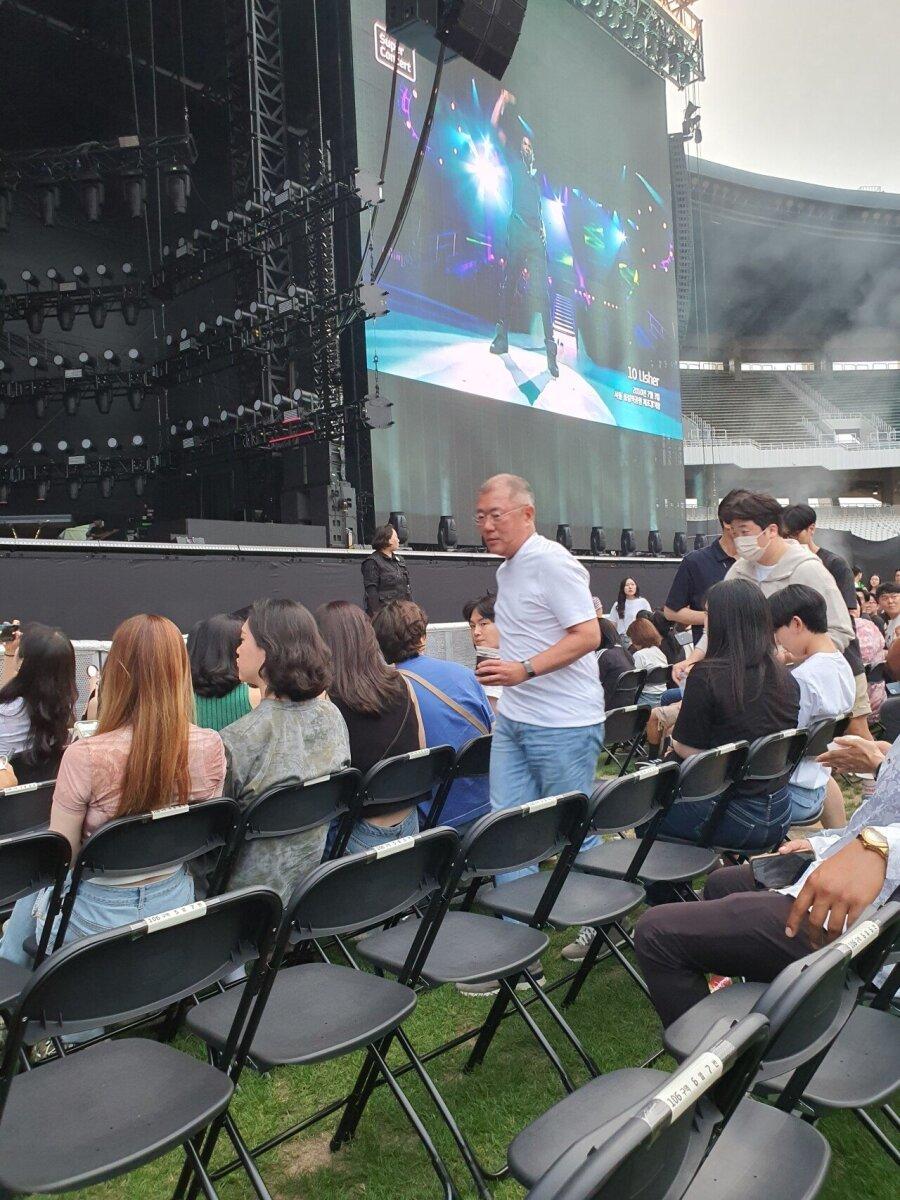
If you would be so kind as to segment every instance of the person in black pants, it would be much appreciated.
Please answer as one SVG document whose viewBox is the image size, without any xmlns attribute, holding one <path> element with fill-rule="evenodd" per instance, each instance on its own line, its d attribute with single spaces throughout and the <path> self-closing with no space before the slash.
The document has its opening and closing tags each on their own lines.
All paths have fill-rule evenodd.
<svg viewBox="0 0 900 1200">
<path fill-rule="evenodd" d="M 400 544 L 398 534 L 391 525 L 387 524 L 376 528 L 372 541 L 373 553 L 364 560 L 361 568 L 365 592 L 365 607 L 369 616 L 374 616 L 389 600 L 412 600 L 409 572 L 404 562 L 396 553 Z"/>
<path fill-rule="evenodd" d="M 518 154 L 509 167 L 512 191 L 511 209 L 508 226 L 505 270 L 500 284 L 498 318 L 495 335 L 490 347 L 491 354 L 507 354 L 511 306 L 522 271 L 527 270 L 529 285 L 541 314 L 549 373 L 555 378 L 559 376 L 556 343 L 553 336 L 552 306 L 549 282 L 549 266 L 541 207 L 541 186 L 532 139 L 527 133 L 522 133 Z M 503 88 L 495 105 L 491 119 L 501 141 L 506 143 L 506 135 L 499 125 L 507 105 L 515 105 L 515 97 Z"/>
</svg>

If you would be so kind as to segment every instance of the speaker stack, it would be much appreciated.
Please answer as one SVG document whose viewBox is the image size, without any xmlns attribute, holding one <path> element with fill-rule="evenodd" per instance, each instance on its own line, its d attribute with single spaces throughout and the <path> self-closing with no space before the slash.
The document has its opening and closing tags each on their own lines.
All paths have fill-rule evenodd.
<svg viewBox="0 0 900 1200">
<path fill-rule="evenodd" d="M 387 0 L 386 23 L 388 32 L 404 44 L 432 61 L 436 59 L 438 42 L 443 42 L 449 57 L 460 56 L 498 80 L 502 78 L 511 60 L 520 35 L 528 0 Z"/>
</svg>

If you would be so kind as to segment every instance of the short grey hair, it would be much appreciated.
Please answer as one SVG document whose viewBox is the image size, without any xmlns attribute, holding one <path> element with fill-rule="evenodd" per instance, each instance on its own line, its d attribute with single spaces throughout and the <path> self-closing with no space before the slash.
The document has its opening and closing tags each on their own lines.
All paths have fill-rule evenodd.
<svg viewBox="0 0 900 1200">
<path fill-rule="evenodd" d="M 499 489 L 506 490 L 510 498 L 517 503 L 535 506 L 535 499 L 534 492 L 529 482 L 522 477 L 508 473 L 501 473 L 487 479 L 481 486 L 479 490 L 480 495 L 490 490 Z"/>
</svg>

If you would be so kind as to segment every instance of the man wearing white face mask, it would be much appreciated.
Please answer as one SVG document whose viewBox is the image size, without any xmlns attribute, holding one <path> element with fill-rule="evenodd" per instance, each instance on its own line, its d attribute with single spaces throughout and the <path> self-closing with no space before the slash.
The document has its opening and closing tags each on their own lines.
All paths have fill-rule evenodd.
<svg viewBox="0 0 900 1200">
<path fill-rule="evenodd" d="M 745 492 L 736 498 L 732 506 L 731 527 L 737 560 L 727 572 L 726 579 L 741 578 L 756 582 L 767 598 L 790 584 L 803 584 L 823 595 L 826 605 L 829 635 L 840 650 L 844 651 L 855 636 L 847 607 L 832 576 L 819 558 L 806 547 L 781 536 L 782 507 L 774 497 L 764 493 Z M 693 664 L 705 657 L 706 639 L 704 635 L 687 661 L 673 665 L 675 683 L 681 683 Z"/>
</svg>

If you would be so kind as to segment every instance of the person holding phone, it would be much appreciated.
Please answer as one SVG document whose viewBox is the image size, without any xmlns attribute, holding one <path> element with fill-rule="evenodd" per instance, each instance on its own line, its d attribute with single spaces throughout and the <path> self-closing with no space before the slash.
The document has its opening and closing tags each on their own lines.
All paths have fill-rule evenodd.
<svg viewBox="0 0 900 1200">
<path fill-rule="evenodd" d="M 475 650 L 476 666 L 484 660 L 500 658 L 499 641 L 499 631 L 496 625 L 494 608 L 495 596 L 489 593 L 477 599 L 467 602 L 463 609 L 463 617 L 467 621 Z M 489 700 L 492 711 L 496 713 L 503 690 L 501 685 L 488 685 L 483 688 Z"/>
<path fill-rule="evenodd" d="M 786 966 L 840 935 L 870 904 L 883 905 L 900 886 L 900 738 L 891 746 L 852 735 L 839 737 L 818 761 L 837 770 L 879 771 L 874 793 L 857 808 L 846 828 L 785 842 L 776 856 L 763 856 L 744 866 L 722 868 L 709 875 L 701 904 L 672 903 L 653 907 L 643 914 L 635 929 L 635 950 L 653 1004 L 666 1027 L 708 994 L 707 974 L 741 976 L 753 982 L 769 982 Z"/>
</svg>

